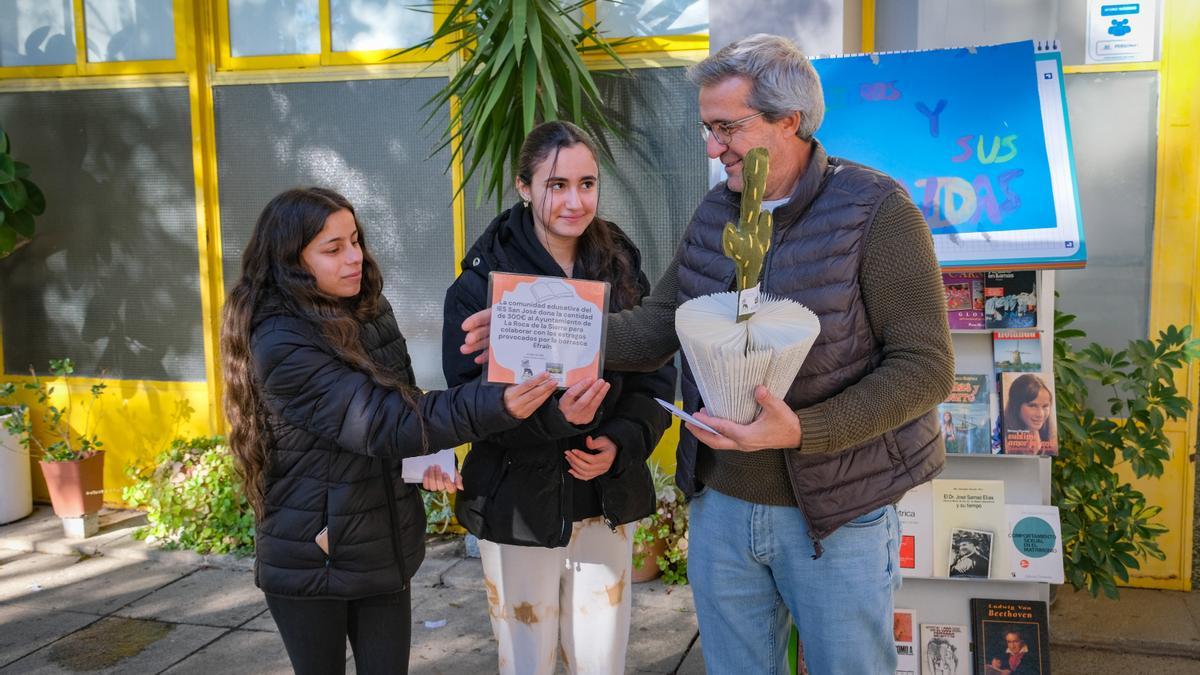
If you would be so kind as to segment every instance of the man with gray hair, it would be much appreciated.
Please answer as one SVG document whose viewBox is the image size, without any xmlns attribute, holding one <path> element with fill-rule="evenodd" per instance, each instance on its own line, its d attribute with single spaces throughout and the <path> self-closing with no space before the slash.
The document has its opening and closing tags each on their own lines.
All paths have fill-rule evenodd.
<svg viewBox="0 0 1200 675">
<path fill-rule="evenodd" d="M 775 227 L 761 278 L 761 292 L 797 300 L 819 315 L 821 332 L 788 394 L 781 400 L 758 387 L 759 417 L 745 426 L 697 413 L 718 435 L 687 424 L 677 452 L 677 484 L 690 498 L 689 569 L 707 670 L 711 673 L 784 673 L 789 616 L 796 623 L 812 673 L 894 673 L 892 594 L 898 584 L 899 523 L 894 505 L 909 489 L 938 475 L 945 461 L 935 408 L 951 390 L 954 363 L 938 263 L 927 224 L 900 183 L 875 170 L 828 155 L 814 136 L 824 115 L 820 78 L 804 55 L 786 38 L 760 34 L 732 43 L 688 70 L 689 79 L 699 87 L 700 124 L 709 157 L 722 161 L 729 179 L 710 190 L 694 213 L 671 264 L 643 306 L 610 316 L 605 366 L 618 370 L 647 370 L 678 350 L 673 313 L 687 299 L 731 290 L 736 269 L 721 247 L 724 224 L 738 221 L 744 156 L 754 146 L 768 149 L 770 165 L 763 207 L 773 211 Z M 468 318 L 465 353 L 486 345 L 487 316 Z M 704 405 L 685 357 L 683 386 L 684 408 L 697 411 Z"/>
</svg>

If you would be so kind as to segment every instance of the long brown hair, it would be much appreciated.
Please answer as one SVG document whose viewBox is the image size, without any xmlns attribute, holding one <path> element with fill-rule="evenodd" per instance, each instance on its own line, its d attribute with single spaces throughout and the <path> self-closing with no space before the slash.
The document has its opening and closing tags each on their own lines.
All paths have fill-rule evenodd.
<svg viewBox="0 0 1200 675">
<path fill-rule="evenodd" d="M 336 298 L 320 291 L 314 278 L 301 262 L 301 252 L 323 229 L 328 216 L 343 209 L 354 215 L 354 209 L 344 197 L 329 189 L 312 187 L 287 190 L 271 200 L 260 214 L 243 254 L 240 278 L 229 293 L 224 306 L 221 339 L 222 366 L 225 384 L 223 407 L 230 426 L 229 441 L 250 502 L 259 521 L 264 516 L 265 470 L 270 442 L 268 415 L 253 367 L 249 344 L 256 314 L 270 303 L 319 327 L 322 336 L 340 359 L 371 377 L 377 384 L 400 390 L 406 401 L 413 405 L 418 393 L 398 376 L 370 360 L 360 341 L 361 324 L 377 317 L 381 310 L 382 274 L 368 250 L 364 232 L 355 215 L 355 222 L 363 259 L 360 293 L 352 298 Z"/>
<path fill-rule="evenodd" d="M 577 241 L 576 262 L 586 278 L 610 281 L 613 299 L 617 309 L 629 308 L 638 304 L 641 297 L 641 290 L 629 251 L 616 242 L 617 237 L 611 224 L 596 216 Z M 550 121 L 535 127 L 523 142 L 518 158 L 516 175 L 525 185 L 530 186 L 537 167 L 546 161 L 550 161 L 552 176 L 560 150 L 583 143 L 595 159 L 599 157 L 594 143 L 585 131 L 570 122 L 562 121 Z"/>
</svg>

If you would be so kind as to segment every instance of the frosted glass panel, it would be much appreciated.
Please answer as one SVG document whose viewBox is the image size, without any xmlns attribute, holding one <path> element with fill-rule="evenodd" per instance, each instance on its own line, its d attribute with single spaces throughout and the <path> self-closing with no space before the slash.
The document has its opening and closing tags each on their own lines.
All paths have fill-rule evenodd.
<svg viewBox="0 0 1200 675">
<path fill-rule="evenodd" d="M 1056 273 L 1056 283 L 1061 296 L 1057 305 L 1064 311 L 1078 315 L 1077 326 L 1085 330 L 1091 339 L 1113 347 L 1123 347 L 1128 340 L 1147 335 L 1156 169 L 1157 72 L 1132 72 L 1067 75 L 1065 80 L 1080 199 L 1088 253 L 1088 266 L 1081 270 L 1063 270 Z"/>
<path fill-rule="evenodd" d="M 693 34 L 708 34 L 709 14 L 707 0 L 627 0 L 620 2 L 602 0 L 596 4 L 596 17 L 602 31 L 608 36 L 617 37 Z"/>
<path fill-rule="evenodd" d="M 430 0 L 331 0 L 332 50 L 336 52 L 387 49 L 398 49 L 412 46 L 428 38 L 433 32 L 433 15 L 429 12 Z"/>
<path fill-rule="evenodd" d="M 43 0 L 2 0 L 0 4 L 0 67 L 17 66 L 74 64 L 76 60 L 74 37 L 73 5 L 69 0 L 50 2 Z"/>
<path fill-rule="evenodd" d="M 151 60 L 169 60 L 175 58 L 173 2 L 169 0 L 85 0 L 85 33 L 87 41 L 87 60 L 92 63 L 101 62 Z"/>
<path fill-rule="evenodd" d="M 229 13 L 231 52 L 233 57 L 299 54 L 320 54 L 320 29 L 318 0 L 229 0 Z"/>
</svg>

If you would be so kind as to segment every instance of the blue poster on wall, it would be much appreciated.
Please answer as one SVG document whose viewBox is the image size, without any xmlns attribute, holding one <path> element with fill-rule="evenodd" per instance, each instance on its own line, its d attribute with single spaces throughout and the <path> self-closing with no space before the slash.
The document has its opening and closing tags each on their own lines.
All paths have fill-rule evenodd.
<svg viewBox="0 0 1200 675">
<path fill-rule="evenodd" d="M 889 174 L 905 186 L 929 223 L 940 260 L 945 267 L 1046 267 L 1083 266 L 1086 257 L 1069 136 L 1059 53 L 1027 41 L 996 46 L 823 58 L 812 60 L 822 79 L 826 103 L 825 120 L 816 135 L 830 154 L 865 164 Z"/>
</svg>

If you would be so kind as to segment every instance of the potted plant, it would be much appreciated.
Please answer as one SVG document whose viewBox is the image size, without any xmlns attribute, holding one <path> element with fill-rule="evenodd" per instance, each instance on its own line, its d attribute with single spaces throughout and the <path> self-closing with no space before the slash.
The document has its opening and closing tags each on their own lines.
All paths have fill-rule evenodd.
<svg viewBox="0 0 1200 675">
<path fill-rule="evenodd" d="M 666 584 L 686 584 L 687 580 L 688 514 L 685 496 L 676 486 L 672 475 L 662 471 L 658 464 L 651 462 L 650 468 L 656 495 L 656 511 L 639 522 L 634 535 L 633 567 L 633 582 L 649 581 L 662 574 Z"/>
<path fill-rule="evenodd" d="M 33 424 L 28 414 L 9 419 L 5 426 L 18 437 L 22 445 L 30 452 L 37 451 L 42 456 L 39 463 L 48 488 L 55 513 L 63 520 L 64 531 L 67 536 L 83 538 L 98 531 L 98 513 L 102 506 L 103 494 L 103 445 L 93 430 L 93 409 L 106 387 L 105 383 L 92 384 L 84 409 L 84 425 L 80 432 L 71 428 L 70 421 L 74 407 L 74 398 L 68 385 L 65 404 L 61 406 L 53 398 L 54 386 L 44 383 L 31 368 L 32 380 L 19 388 L 31 392 L 41 413 L 46 435 L 53 440 L 47 444 L 35 435 Z M 50 371 L 54 376 L 68 380 L 74 372 L 73 362 L 69 358 L 50 361 Z M 17 390 L 17 385 L 9 383 L 0 392 L 7 398 Z"/>
<path fill-rule="evenodd" d="M 23 518 L 32 512 L 32 491 L 29 458 L 29 452 L 22 440 L 21 430 L 25 427 L 28 412 L 24 406 L 14 405 L 0 405 L 0 525 Z M 15 390 L 14 384 L 0 385 L 0 398 L 10 400 Z"/>
<path fill-rule="evenodd" d="M 1152 521 L 1162 508 L 1148 503 L 1146 497 L 1117 471 L 1125 464 L 1136 478 L 1162 476 L 1164 461 L 1169 458 L 1170 444 L 1164 427 L 1167 420 L 1185 419 L 1193 404 L 1175 387 L 1174 372 L 1200 357 L 1200 340 L 1192 339 L 1190 326 L 1179 329 L 1171 325 L 1152 340 L 1134 340 L 1121 352 L 1093 343 L 1077 351 L 1070 341 L 1087 337 L 1083 331 L 1070 327 L 1076 317 L 1056 311 L 1054 345 L 1060 453 L 1052 465 L 1052 496 L 1061 513 L 1065 578 L 1070 585 L 1098 597 L 1100 591 L 1111 598 L 1118 598 L 1117 583 L 1129 581 L 1129 570 L 1139 570 L 1139 560 L 1166 558 L 1155 540 L 1168 529 Z M 1107 409 L 1097 412 L 1089 402 L 1089 384 L 1111 390 Z"/>
<path fill-rule="evenodd" d="M 0 127 L 0 259 L 6 257 L 14 251 L 29 242 L 33 236 L 35 227 L 34 217 L 43 214 L 46 205 L 44 195 L 30 179 L 31 171 L 29 165 L 14 159 L 10 153 L 11 147 L 7 134 Z"/>
</svg>

